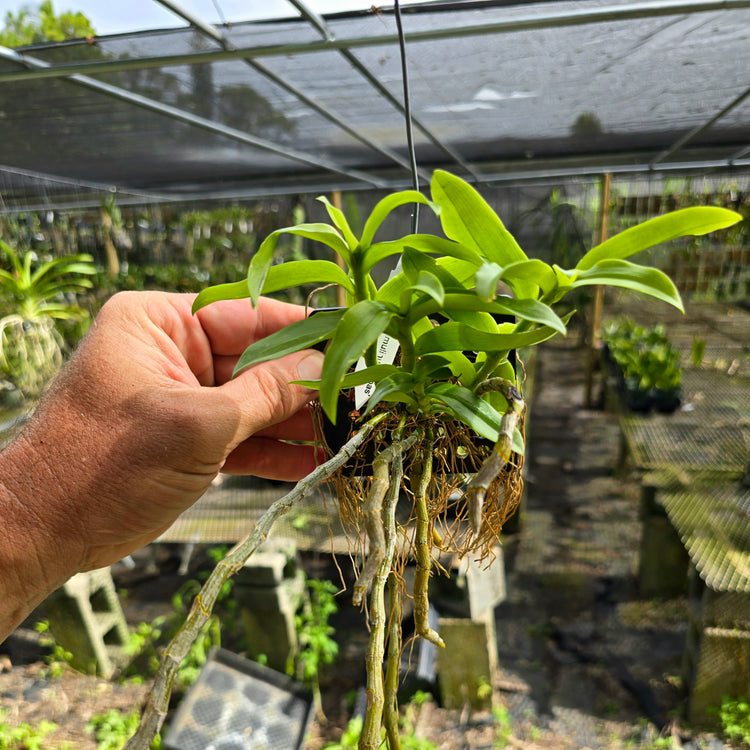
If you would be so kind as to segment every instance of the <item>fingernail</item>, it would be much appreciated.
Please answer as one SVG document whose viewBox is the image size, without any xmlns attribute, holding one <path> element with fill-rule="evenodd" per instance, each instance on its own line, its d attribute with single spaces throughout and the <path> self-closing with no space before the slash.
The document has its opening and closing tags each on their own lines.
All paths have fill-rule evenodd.
<svg viewBox="0 0 750 750">
<path fill-rule="evenodd" d="M 297 368 L 298 372 L 298 376 L 300 380 L 320 380 L 324 358 L 324 356 L 321 352 L 313 351 L 310 354 L 300 361 Z"/>
</svg>

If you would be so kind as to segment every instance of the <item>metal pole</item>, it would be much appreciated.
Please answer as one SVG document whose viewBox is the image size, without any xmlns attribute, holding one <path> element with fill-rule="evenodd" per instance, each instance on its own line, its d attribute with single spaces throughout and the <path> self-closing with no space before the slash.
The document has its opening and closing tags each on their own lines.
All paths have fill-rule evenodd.
<svg viewBox="0 0 750 750">
<path fill-rule="evenodd" d="M 707 121 L 693 128 L 680 138 L 671 146 L 656 156 L 652 163 L 652 166 L 664 161 L 711 127 L 719 120 L 731 111 L 739 106 L 750 94 L 750 87 L 740 94 Z"/>
</svg>

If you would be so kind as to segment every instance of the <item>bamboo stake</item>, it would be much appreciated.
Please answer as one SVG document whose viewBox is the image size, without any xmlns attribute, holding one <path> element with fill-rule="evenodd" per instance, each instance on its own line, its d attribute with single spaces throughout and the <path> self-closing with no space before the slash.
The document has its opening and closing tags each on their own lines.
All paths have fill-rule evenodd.
<svg viewBox="0 0 750 750">
<path fill-rule="evenodd" d="M 602 285 L 596 285 L 589 336 L 589 345 L 586 375 L 586 385 L 585 404 L 586 408 L 591 408 L 593 395 L 593 374 L 595 366 L 596 352 L 598 340 L 598 331 L 600 326 L 603 303 L 603 289 Z M 601 194 L 601 202 L 597 243 L 600 244 L 607 239 L 609 213 L 608 209 L 610 196 L 611 174 L 606 172 L 602 177 Z"/>
</svg>

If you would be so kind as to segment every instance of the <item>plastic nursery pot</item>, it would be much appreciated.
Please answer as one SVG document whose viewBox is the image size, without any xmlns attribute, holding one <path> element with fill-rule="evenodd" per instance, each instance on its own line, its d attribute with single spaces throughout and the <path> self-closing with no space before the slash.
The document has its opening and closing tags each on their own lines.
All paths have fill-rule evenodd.
<svg viewBox="0 0 750 750">
<path fill-rule="evenodd" d="M 672 390 L 652 389 L 651 397 L 654 408 L 660 413 L 665 414 L 671 414 L 681 407 L 682 401 L 682 391 L 680 387 Z"/>
<path fill-rule="evenodd" d="M 626 378 L 624 392 L 625 406 L 631 411 L 637 413 L 648 413 L 651 409 L 653 405 L 653 398 L 651 390 L 642 390 L 639 386 L 638 380 Z"/>
</svg>

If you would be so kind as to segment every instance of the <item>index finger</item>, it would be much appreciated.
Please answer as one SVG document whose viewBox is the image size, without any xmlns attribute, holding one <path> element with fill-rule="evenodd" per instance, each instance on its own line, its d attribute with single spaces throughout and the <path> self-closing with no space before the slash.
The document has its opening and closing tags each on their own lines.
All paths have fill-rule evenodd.
<svg viewBox="0 0 750 750">
<path fill-rule="evenodd" d="M 217 301 L 197 311 L 196 315 L 205 334 L 209 341 L 214 356 L 236 356 L 242 353 L 248 345 L 277 331 L 292 323 L 305 318 L 305 307 L 262 297 L 254 309 L 249 299 L 227 300 Z"/>
</svg>

